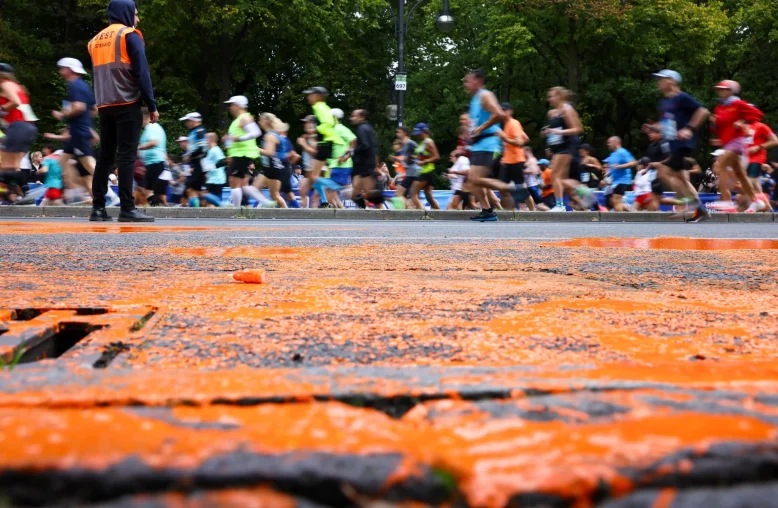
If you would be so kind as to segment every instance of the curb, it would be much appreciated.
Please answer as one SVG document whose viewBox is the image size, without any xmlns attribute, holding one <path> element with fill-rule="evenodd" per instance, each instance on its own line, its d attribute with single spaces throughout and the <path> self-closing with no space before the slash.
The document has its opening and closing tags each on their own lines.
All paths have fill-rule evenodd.
<svg viewBox="0 0 778 508">
<path fill-rule="evenodd" d="M 468 221 L 475 212 L 469 211 L 414 210 L 303 209 L 205 208 L 193 208 L 147 207 L 139 210 L 156 218 L 165 219 L 179 218 L 184 219 L 260 219 L 267 220 L 284 219 L 307 220 L 401 220 L 408 221 L 425 220 L 448 221 Z M 554 222 L 565 223 L 576 222 L 683 223 L 673 212 L 645 212 L 629 213 L 607 212 L 585 212 L 563 213 L 498 211 L 498 218 L 504 222 Z M 40 207 L 26 206 L 0 206 L 0 218 L 87 218 L 92 208 L 84 206 Z M 714 213 L 710 222 L 751 223 L 774 223 L 776 214 L 772 213 L 737 214 Z M 117 208 L 108 209 L 110 215 L 116 219 L 119 212 Z"/>
</svg>

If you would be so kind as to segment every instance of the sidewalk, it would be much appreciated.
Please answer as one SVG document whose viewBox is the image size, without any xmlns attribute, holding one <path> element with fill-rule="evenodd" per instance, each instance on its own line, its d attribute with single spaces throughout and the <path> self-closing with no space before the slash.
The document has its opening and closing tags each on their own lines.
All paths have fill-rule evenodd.
<svg viewBox="0 0 778 508">
<path fill-rule="evenodd" d="M 288 219 L 307 220 L 311 219 L 372 220 L 435 220 L 468 221 L 476 212 L 470 211 L 393 210 L 316 209 L 192 208 L 155 207 L 139 209 L 155 218 L 220 219 Z M 565 213 L 497 211 L 499 221 L 543 222 L 683 222 L 673 212 L 639 212 L 635 213 L 599 212 L 573 212 Z M 88 218 L 91 207 L 68 206 L 56 207 L 10 206 L 0 206 L 0 218 L 49 218 L 53 217 Z M 711 222 L 756 223 L 775 223 L 775 213 L 735 214 L 714 213 Z M 116 208 L 108 209 L 110 215 L 115 218 L 120 211 Z"/>
</svg>

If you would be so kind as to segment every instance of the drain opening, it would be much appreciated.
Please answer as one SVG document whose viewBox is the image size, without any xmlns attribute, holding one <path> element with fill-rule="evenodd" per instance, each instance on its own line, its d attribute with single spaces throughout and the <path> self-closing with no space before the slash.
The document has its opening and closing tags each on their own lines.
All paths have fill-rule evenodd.
<svg viewBox="0 0 778 508">
<path fill-rule="evenodd" d="M 86 337 L 93 331 L 103 328 L 103 326 L 84 323 L 78 323 L 62 322 L 58 327 L 58 332 L 42 337 L 32 345 L 26 347 L 18 363 L 31 363 L 46 359 L 52 359 L 60 357 Z"/>
<path fill-rule="evenodd" d="M 24 309 L 14 309 L 12 312 L 12 321 L 29 321 L 50 310 L 60 310 L 58 309 L 22 308 Z M 97 307 L 90 308 L 79 308 L 75 310 L 77 316 L 87 316 L 107 314 L 110 309 Z"/>
</svg>

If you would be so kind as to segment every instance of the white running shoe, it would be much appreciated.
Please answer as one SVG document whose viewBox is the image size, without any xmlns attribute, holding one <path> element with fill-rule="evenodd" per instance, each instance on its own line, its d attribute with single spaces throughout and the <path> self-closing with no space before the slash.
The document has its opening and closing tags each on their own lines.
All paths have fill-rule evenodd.
<svg viewBox="0 0 778 508">
<path fill-rule="evenodd" d="M 563 206 L 555 206 L 555 207 L 549 210 L 549 212 L 565 212 L 567 211 L 565 207 Z"/>
</svg>

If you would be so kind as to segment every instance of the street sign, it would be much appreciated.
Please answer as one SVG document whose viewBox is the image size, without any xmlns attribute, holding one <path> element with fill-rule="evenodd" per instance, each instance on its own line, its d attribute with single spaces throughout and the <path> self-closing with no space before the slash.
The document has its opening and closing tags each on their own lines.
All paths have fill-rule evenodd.
<svg viewBox="0 0 778 508">
<path fill-rule="evenodd" d="M 407 75 L 405 74 L 397 74 L 395 78 L 395 90 L 407 90 Z"/>
</svg>

